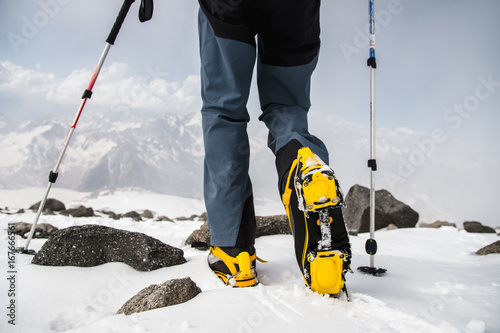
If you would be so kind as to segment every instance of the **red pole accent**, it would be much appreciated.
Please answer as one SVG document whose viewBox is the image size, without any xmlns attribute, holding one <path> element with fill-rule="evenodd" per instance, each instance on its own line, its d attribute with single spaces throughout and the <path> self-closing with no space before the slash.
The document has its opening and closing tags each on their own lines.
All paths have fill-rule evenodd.
<svg viewBox="0 0 500 333">
<path fill-rule="evenodd" d="M 100 71 L 99 66 L 96 66 L 96 67 L 93 74 L 89 84 L 87 90 L 92 91 L 94 85 L 96 81 Z"/>
<path fill-rule="evenodd" d="M 78 109 L 77 116 L 75 118 L 73 125 L 72 124 L 71 128 L 76 128 L 76 126 L 82 113 L 82 112 L 87 100 L 87 98 L 86 98 L 82 101 L 79 111 Z"/>
</svg>

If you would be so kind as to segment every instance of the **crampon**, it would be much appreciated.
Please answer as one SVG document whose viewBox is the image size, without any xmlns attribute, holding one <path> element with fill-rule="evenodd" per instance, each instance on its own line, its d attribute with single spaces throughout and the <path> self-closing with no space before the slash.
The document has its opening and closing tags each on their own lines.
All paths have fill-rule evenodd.
<svg viewBox="0 0 500 333">
<path fill-rule="evenodd" d="M 349 296 L 345 282 L 345 275 L 347 271 L 351 271 L 349 267 L 351 254 L 348 237 L 340 208 L 344 205 L 343 195 L 333 170 L 305 146 L 298 151 L 297 158 L 291 166 L 287 181 L 287 185 L 282 198 L 289 218 L 290 226 L 294 235 L 297 259 L 307 286 L 316 292 L 334 297 L 339 297 L 343 291 L 349 301 Z"/>
</svg>

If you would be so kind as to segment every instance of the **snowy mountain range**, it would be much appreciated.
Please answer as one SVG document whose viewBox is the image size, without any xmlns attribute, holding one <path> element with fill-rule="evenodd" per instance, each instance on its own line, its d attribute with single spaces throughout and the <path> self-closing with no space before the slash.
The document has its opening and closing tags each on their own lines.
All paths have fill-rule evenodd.
<svg viewBox="0 0 500 333">
<path fill-rule="evenodd" d="M 89 192 L 122 188 L 140 188 L 162 193 L 169 193 L 184 196 L 192 196 L 200 193 L 203 152 L 203 144 L 201 134 L 200 117 L 193 114 L 182 117 L 171 114 L 162 118 L 150 119 L 134 119 L 122 120 L 112 119 L 102 114 L 92 114 L 90 119 L 81 119 L 74 133 L 60 168 L 60 174 L 56 184 L 61 187 Z M 0 185 L 4 188 L 16 188 L 24 186 L 46 186 L 48 174 L 54 167 L 71 122 L 63 119 L 24 122 L 14 129 L 3 126 L 0 137 L 4 158 L 0 165 Z"/>
</svg>

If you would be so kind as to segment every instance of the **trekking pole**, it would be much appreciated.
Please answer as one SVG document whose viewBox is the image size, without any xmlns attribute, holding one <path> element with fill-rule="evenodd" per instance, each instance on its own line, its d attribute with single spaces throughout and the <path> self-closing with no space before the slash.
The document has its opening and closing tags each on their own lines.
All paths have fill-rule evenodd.
<svg viewBox="0 0 500 333">
<path fill-rule="evenodd" d="M 15 252 L 26 254 L 36 254 L 36 251 L 28 249 L 36 228 L 37 224 L 46 202 L 52 185 L 56 182 L 59 168 L 72 136 L 74 132 L 87 100 L 91 98 L 92 94 L 92 90 L 108 53 L 110 48 L 114 43 L 121 27 L 130 8 L 135 0 L 124 0 L 122 6 L 111 30 L 106 40 L 106 45 L 103 51 L 87 88 L 83 93 L 82 100 L 75 117 L 64 142 L 55 166 L 49 173 L 49 182 L 45 192 L 45 194 L 39 205 L 37 212 L 24 248 L 17 248 Z M 142 0 L 139 13 L 139 19 L 143 22 L 149 20 L 152 15 L 153 5 L 152 0 Z"/>
<path fill-rule="evenodd" d="M 370 266 L 366 266 L 358 267 L 358 270 L 369 274 L 376 275 L 385 273 L 386 269 L 374 267 L 374 257 L 377 251 L 377 243 L 374 236 L 375 230 L 375 173 L 377 169 L 377 165 L 375 155 L 375 70 L 377 66 L 376 64 L 375 51 L 375 28 L 374 5 L 374 0 L 369 0 L 370 37 L 370 56 L 367 61 L 367 64 L 370 68 L 370 158 L 368 161 L 368 167 L 371 169 L 370 174 L 371 178 L 370 191 L 370 239 L 366 240 L 365 249 L 370 256 Z"/>
</svg>

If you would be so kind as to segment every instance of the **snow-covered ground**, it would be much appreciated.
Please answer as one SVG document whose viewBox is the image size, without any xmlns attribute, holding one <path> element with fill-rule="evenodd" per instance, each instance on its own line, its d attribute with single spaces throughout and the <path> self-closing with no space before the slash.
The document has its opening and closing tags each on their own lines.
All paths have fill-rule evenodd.
<svg viewBox="0 0 500 333">
<path fill-rule="evenodd" d="M 260 284 L 256 288 L 235 289 L 223 286 L 206 264 L 207 251 L 200 251 L 184 246 L 184 241 L 202 222 L 194 221 L 158 222 L 153 221 L 135 222 L 130 219 L 113 220 L 106 217 L 76 218 L 61 216 L 42 216 L 41 221 L 62 228 L 76 225 L 97 224 L 144 233 L 184 250 L 187 263 L 150 272 L 139 272 L 122 263 L 112 263 L 90 268 L 36 266 L 30 263 L 31 256 L 17 254 L 15 261 L 15 296 L 9 296 L 8 239 L 6 229 L 9 222 L 32 222 L 35 214 L 28 210 L 23 214 L 8 215 L 0 212 L 0 266 L 4 274 L 0 286 L 3 314 L 0 323 L 1 332 L 276 332 L 500 332 L 500 255 L 478 256 L 474 254 L 476 250 L 499 239 L 496 234 L 472 234 L 455 228 L 382 230 L 375 234 L 380 247 L 375 259 L 375 266 L 388 269 L 384 277 L 374 277 L 356 272 L 347 276 L 352 302 L 324 297 L 305 288 L 294 258 L 292 236 L 279 235 L 257 238 L 256 245 L 258 255 L 269 262 L 258 266 Z M 93 198 L 87 194 L 61 192 L 59 199 L 71 206 L 81 204 L 98 209 L 111 209 L 118 213 L 149 208 L 157 214 L 174 218 L 204 212 L 202 201 L 135 192 L 110 194 Z M 114 314 L 128 299 L 147 286 L 188 276 L 204 291 L 188 303 L 127 316 Z M 0 191 L 2 207 L 9 206 L 12 213 L 39 200 L 42 191 L 32 198 L 20 192 Z M 369 259 L 364 250 L 367 233 L 351 238 L 354 254 L 352 268 L 368 265 Z M 265 202 L 257 204 L 257 210 L 261 215 L 280 213 L 278 204 Z M 11 300 L 15 301 L 15 326 L 9 324 L 8 309 Z M 46 240 L 34 239 L 30 248 L 38 250 Z M 24 240 L 16 237 L 18 246 L 24 246 Z"/>
</svg>

